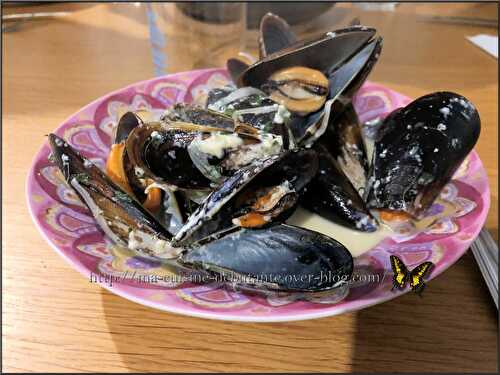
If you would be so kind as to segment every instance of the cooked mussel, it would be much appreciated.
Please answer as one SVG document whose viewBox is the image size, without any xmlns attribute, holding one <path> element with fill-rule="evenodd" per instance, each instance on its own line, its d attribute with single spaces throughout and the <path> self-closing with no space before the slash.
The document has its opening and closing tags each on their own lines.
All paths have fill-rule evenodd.
<svg viewBox="0 0 500 375">
<path fill-rule="evenodd" d="M 302 228 L 281 224 L 262 229 L 242 229 L 226 234 L 219 238 L 212 238 L 193 247 L 181 255 L 179 262 L 183 265 L 212 273 L 236 286 L 292 292 L 318 292 L 347 286 L 353 271 L 353 259 L 348 250 L 340 243 L 322 234 Z"/>
<path fill-rule="evenodd" d="M 335 103 L 335 115 L 330 116 L 329 122 L 326 130 L 323 136 L 318 141 L 324 146 L 336 161 L 339 167 L 362 197 L 364 194 L 369 170 L 369 166 L 365 144 L 365 140 L 362 133 L 362 128 L 355 110 L 350 100 L 346 105 L 339 102 Z"/>
<path fill-rule="evenodd" d="M 377 209 L 402 211 L 412 216 L 419 217 L 430 207 L 442 189 L 450 180 L 457 169 L 476 143 L 480 132 L 480 119 L 477 111 L 471 102 L 462 96 L 451 92 L 437 92 L 419 98 L 389 117 L 383 122 L 379 138 L 375 143 L 375 147 L 368 189 L 368 206 Z"/>
<path fill-rule="evenodd" d="M 252 127 L 261 132 L 274 134 L 281 136 L 285 149 L 288 149 L 290 144 L 293 144 L 285 122 L 290 117 L 290 113 L 283 107 L 269 97 L 262 91 L 253 87 L 245 87 L 237 89 L 229 87 L 223 88 L 215 88 L 208 93 L 207 108 L 230 116 L 239 124 L 244 124 Z"/>
<path fill-rule="evenodd" d="M 277 221 L 283 221 L 291 215 L 297 203 L 299 194 L 315 174 L 317 169 L 317 157 L 314 150 L 295 150 L 286 152 L 263 159 L 256 160 L 251 164 L 243 168 L 227 179 L 215 190 L 207 198 L 189 218 L 186 223 L 176 235 L 174 241 L 176 245 L 184 245 L 195 242 L 212 234 L 238 227 L 261 227 Z"/>
<path fill-rule="evenodd" d="M 263 133 L 254 135 L 236 132 L 232 133 L 227 133 L 217 132 L 205 137 L 200 135 L 191 142 L 188 149 L 191 159 L 201 173 L 216 184 L 222 183 L 224 179 L 233 174 L 241 168 L 252 163 L 254 160 L 273 155 L 279 154 L 283 149 L 283 142 L 281 136 L 277 136 L 273 134 Z"/>
<path fill-rule="evenodd" d="M 320 140 L 312 147 L 317 153 L 319 161 L 319 165 L 317 174 L 305 188 L 300 200 L 301 205 L 327 219 L 353 229 L 368 232 L 372 232 L 376 230 L 378 226 L 377 222 L 366 207 L 362 198 L 344 173 L 340 165 Z"/>
<path fill-rule="evenodd" d="M 167 128 L 164 123 L 155 122 L 136 127 L 130 134 L 126 142 L 126 148 L 127 154 L 138 178 L 150 178 L 160 184 L 164 183 L 184 189 L 210 189 L 210 182 L 193 164 L 188 152 L 188 146 L 200 132 L 219 131 L 220 129 L 198 125 L 181 123 L 177 127 Z"/>
<path fill-rule="evenodd" d="M 142 256 L 156 259 L 161 258 L 167 259 L 177 257 L 180 251 L 170 245 L 171 235 L 137 200 L 127 193 L 116 184 L 91 162 L 83 157 L 66 142 L 55 134 L 49 134 L 49 141 L 54 159 L 68 184 L 88 207 L 100 228 L 115 244 L 130 248 Z"/>
<path fill-rule="evenodd" d="M 272 100 L 285 106 L 289 111 L 303 116 L 321 109 L 325 102 L 329 91 L 329 82 L 326 76 L 320 71 L 300 66 L 296 66 L 280 70 L 272 74 L 266 83 L 261 86 L 264 91 L 269 95 Z"/>
<path fill-rule="evenodd" d="M 289 125 L 295 138 L 300 144 L 308 146 L 312 144 L 323 135 L 331 124 L 335 124 L 339 116 L 342 116 L 345 109 L 351 101 L 353 96 L 365 81 L 379 57 L 382 45 L 382 39 L 378 38 L 368 43 L 358 51 L 349 59 L 343 63 L 338 67 L 327 73 L 328 81 L 328 94 L 322 109 L 304 116 L 295 113 L 290 120 Z"/>
<path fill-rule="evenodd" d="M 166 123 L 148 123 L 134 129 L 126 141 L 127 153 L 137 173 L 152 179 L 160 184 L 164 183 L 185 190 L 208 190 L 212 188 L 213 183 L 219 184 L 227 177 L 240 168 L 250 163 L 256 158 L 277 154 L 282 151 L 283 146 L 281 137 L 270 134 L 261 134 L 254 130 L 243 125 L 236 126 L 235 131 L 228 131 L 214 127 L 181 122 L 168 122 Z"/>
<path fill-rule="evenodd" d="M 271 32 L 276 32 L 279 42 L 275 42 L 276 50 L 250 66 L 243 72 L 238 73 L 238 86 L 245 85 L 263 89 L 274 100 L 284 105 L 293 114 L 287 122 L 294 138 L 299 145 L 311 146 L 326 130 L 331 116 L 336 116 L 336 101 L 348 102 L 364 82 L 378 59 L 382 46 L 382 38 L 374 38 L 376 30 L 356 25 L 328 33 L 316 39 L 286 45 L 291 36 L 283 37 L 284 33 L 293 35 L 285 21 L 273 16 L 267 20 L 262 22 L 271 24 L 265 37 L 261 30 L 261 41 L 271 40 L 269 45 L 273 45 Z"/>
<path fill-rule="evenodd" d="M 262 59 L 253 64 L 245 71 L 241 75 L 237 83 L 239 87 L 248 86 L 259 87 L 267 81 L 272 74 L 282 69 L 303 66 L 323 72 L 328 74 L 348 59 L 373 38 L 376 32 L 375 29 L 359 26 L 352 26 L 346 28 L 327 33 L 315 38 L 296 42 L 288 47 L 266 56 Z"/>
<path fill-rule="evenodd" d="M 327 74 L 329 81 L 330 93 L 327 100 L 334 100 L 339 97 L 350 98 L 354 95 L 366 80 L 379 58 L 382 49 L 383 41 L 381 37 L 377 37 L 365 44 L 343 63 L 329 71 Z"/>
<path fill-rule="evenodd" d="M 162 122 L 181 122 L 190 123 L 232 131 L 234 128 L 234 122 L 231 117 L 222 115 L 214 111 L 193 105 L 181 103 L 176 103 L 173 108 L 167 109 L 161 117 Z"/>
</svg>

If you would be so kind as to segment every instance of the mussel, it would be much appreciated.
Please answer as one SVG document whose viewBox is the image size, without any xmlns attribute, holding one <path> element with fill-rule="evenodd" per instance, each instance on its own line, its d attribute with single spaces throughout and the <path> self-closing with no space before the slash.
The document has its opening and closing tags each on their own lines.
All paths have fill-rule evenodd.
<svg viewBox="0 0 500 375">
<path fill-rule="evenodd" d="M 336 115 L 334 103 L 338 100 L 349 101 L 366 79 L 379 57 L 383 40 L 379 37 L 375 38 L 375 29 L 354 25 L 325 34 L 316 39 L 294 42 L 295 38 L 285 21 L 274 15 L 268 15 L 263 19 L 261 27 L 261 50 L 265 52 L 260 60 L 244 69 L 242 64 L 228 61 L 228 67 L 233 77 L 237 76 L 236 83 L 240 86 L 252 86 L 263 90 L 274 100 L 285 106 L 292 114 L 287 124 L 291 130 L 293 137 L 299 145 L 310 146 L 324 134 L 330 121 L 330 117 Z M 268 54 L 265 49 L 267 44 L 273 52 Z"/>
<path fill-rule="evenodd" d="M 208 109 L 223 113 L 232 117 L 235 122 L 251 126 L 260 132 L 269 133 L 281 136 L 285 149 L 291 148 L 290 145 L 293 145 L 288 128 L 285 123 L 290 116 L 290 114 L 285 107 L 274 101 L 262 91 L 253 87 L 245 87 L 237 89 L 229 87 L 223 88 L 216 88 L 209 91 L 206 105 Z"/>
<path fill-rule="evenodd" d="M 138 178 L 150 178 L 159 183 L 165 183 L 175 187 L 186 189 L 202 189 L 209 190 L 210 182 L 193 164 L 188 152 L 188 146 L 200 132 L 206 133 L 220 131 L 218 128 L 182 123 L 172 128 L 168 128 L 162 123 L 156 122 L 142 125 L 133 130 L 126 141 L 126 150 L 131 163 L 134 167 L 135 173 Z"/>
<path fill-rule="evenodd" d="M 234 122 L 231 117 L 222 115 L 209 109 L 205 109 L 197 106 L 180 103 L 176 103 L 173 108 L 167 109 L 161 117 L 162 122 L 180 122 L 189 123 L 231 131 L 234 129 Z"/>
<path fill-rule="evenodd" d="M 327 33 L 313 39 L 299 41 L 285 48 L 270 54 L 248 67 L 239 78 L 237 83 L 239 87 L 247 86 L 258 87 L 265 83 L 272 74 L 282 69 L 303 66 L 323 72 L 327 75 L 355 54 L 361 48 L 372 39 L 376 32 L 375 29 L 369 28 L 362 26 L 352 26 L 346 28 Z"/>
<path fill-rule="evenodd" d="M 368 210 L 362 198 L 344 173 L 340 165 L 327 149 L 320 141 L 315 144 L 312 148 L 317 151 L 319 162 L 318 172 L 311 182 L 304 189 L 304 193 L 300 199 L 301 205 L 327 219 L 352 229 L 367 232 L 372 232 L 376 230 L 378 226 L 377 221 Z"/>
<path fill-rule="evenodd" d="M 336 161 L 339 167 L 360 195 L 364 196 L 369 170 L 369 165 L 365 142 L 365 138 L 362 133 L 362 128 L 355 110 L 350 100 L 346 105 L 339 102 L 335 102 L 336 110 L 336 115 L 330 117 L 328 125 L 324 134 L 317 142 L 322 144 Z"/>
<path fill-rule="evenodd" d="M 389 117 L 383 122 L 379 139 L 375 143 L 373 161 L 368 184 L 368 207 L 377 209 L 402 211 L 414 217 L 420 217 L 430 207 L 442 189 L 450 180 L 457 169 L 476 143 L 480 132 L 480 119 L 477 111 L 471 102 L 461 95 L 449 92 L 437 92 L 419 98 Z"/>
<path fill-rule="evenodd" d="M 251 164 L 243 168 L 223 182 L 223 184 L 213 191 L 190 217 L 174 238 L 175 246 L 183 246 L 200 240 L 212 234 L 228 230 L 235 227 L 246 227 L 253 228 L 265 226 L 277 221 L 283 221 L 291 215 L 297 203 L 300 192 L 309 182 L 316 172 L 318 163 L 315 151 L 311 150 L 292 150 L 263 159 L 256 160 Z"/>
<path fill-rule="evenodd" d="M 166 123 L 148 123 L 134 129 L 127 139 L 126 146 L 129 157 L 137 172 L 152 179 L 160 184 L 164 183 L 183 190 L 210 190 L 215 183 L 217 185 L 240 168 L 250 163 L 256 158 L 263 157 L 280 153 L 283 148 L 281 136 L 250 131 L 245 127 L 237 127 L 235 132 L 208 126 L 181 122 L 168 122 Z"/>
<path fill-rule="evenodd" d="M 49 141 L 54 159 L 68 184 L 88 207 L 100 228 L 115 244 L 130 248 L 142 256 L 155 259 L 165 259 L 176 258 L 181 250 L 171 246 L 171 234 L 134 198 L 118 186 L 95 165 L 83 157 L 66 142 L 55 134 L 49 134 Z"/>
<path fill-rule="evenodd" d="M 353 262 L 351 254 L 342 244 L 322 234 L 302 228 L 281 224 L 262 229 L 240 229 L 200 243 L 181 255 L 179 262 L 185 266 L 207 271 L 237 286 L 278 291 L 299 292 L 317 292 L 339 288 L 348 286 L 353 270 Z"/>
<path fill-rule="evenodd" d="M 64 175 L 66 180 L 90 210 L 100 228 L 117 245 L 129 248 L 141 256 L 172 266 L 180 272 L 207 272 L 229 282 L 235 287 L 288 292 L 327 292 L 334 289 L 347 289 L 353 270 L 353 260 L 348 250 L 335 240 L 314 231 L 282 224 L 271 224 L 267 227 L 250 229 L 234 226 L 226 230 L 213 232 L 193 242 L 189 241 L 182 247 L 174 247 L 170 233 L 134 198 L 125 192 L 94 165 L 83 157 L 62 139 L 51 133 L 49 139 L 55 161 Z M 260 161 L 260 173 L 249 179 L 248 184 L 261 177 L 258 187 L 279 171 L 284 170 L 284 175 L 291 178 L 282 181 L 299 189 L 309 182 L 302 175 L 291 173 L 292 166 L 282 164 L 296 162 L 299 157 L 303 163 L 315 157 L 314 150 L 287 151 L 286 157 L 273 156 L 274 161 Z M 248 199 L 252 192 L 240 189 L 236 195 L 240 201 Z M 274 198 L 274 191 L 259 203 L 261 208 Z M 223 190 L 213 193 L 225 199 Z M 302 170 L 316 169 L 308 163 Z M 235 184 L 242 183 L 241 177 Z M 217 200 L 207 200 L 212 203 Z M 258 210 L 258 205 L 252 208 Z"/>
</svg>

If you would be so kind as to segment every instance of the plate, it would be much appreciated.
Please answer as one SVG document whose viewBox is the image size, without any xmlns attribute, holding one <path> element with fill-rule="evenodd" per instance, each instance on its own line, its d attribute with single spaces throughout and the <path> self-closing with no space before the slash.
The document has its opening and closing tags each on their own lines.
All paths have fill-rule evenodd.
<svg viewBox="0 0 500 375">
<path fill-rule="evenodd" d="M 389 261 L 390 254 L 398 255 L 410 269 L 424 261 L 432 261 L 435 265 L 429 279 L 436 277 L 459 259 L 465 252 L 484 224 L 490 202 L 488 180 L 481 161 L 475 151 L 469 155 L 448 185 L 443 189 L 439 201 L 430 209 L 430 216 L 447 214 L 424 231 L 416 233 L 403 225 L 392 235 L 355 260 L 355 275 L 348 296 L 338 303 L 335 296 L 298 299 L 298 294 L 274 293 L 267 296 L 243 294 L 216 284 L 199 285 L 184 283 L 160 265 L 113 246 L 98 229 L 90 213 L 64 181 L 58 169 L 48 161 L 49 147 L 46 141 L 35 157 L 28 176 L 26 194 L 31 215 L 36 225 L 49 244 L 74 268 L 83 274 L 92 283 L 96 283 L 116 294 L 138 303 L 165 311 L 199 317 L 225 320 L 266 322 L 299 320 L 326 317 L 364 308 L 396 297 L 408 291 L 392 291 L 392 273 Z M 223 69 L 208 69 L 169 75 L 137 83 L 99 98 L 67 119 L 54 131 L 94 163 L 103 168 L 111 143 L 110 135 L 119 115 L 128 110 L 146 109 L 159 111 L 178 102 L 203 103 L 209 89 L 227 84 L 230 80 Z M 396 108 L 406 105 L 410 99 L 379 84 L 368 82 L 359 90 L 353 102 L 362 122 L 386 115 Z"/>
</svg>

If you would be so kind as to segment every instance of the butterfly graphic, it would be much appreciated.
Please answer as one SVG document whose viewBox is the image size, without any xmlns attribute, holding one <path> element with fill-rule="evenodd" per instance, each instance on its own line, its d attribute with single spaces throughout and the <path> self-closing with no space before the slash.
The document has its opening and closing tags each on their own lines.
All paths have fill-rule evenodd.
<svg viewBox="0 0 500 375">
<path fill-rule="evenodd" d="M 401 290 L 405 288 L 407 282 L 409 281 L 411 287 L 414 292 L 420 295 L 424 289 L 425 285 L 424 279 L 427 274 L 429 274 L 434 265 L 432 262 L 425 262 L 419 265 L 410 271 L 408 269 L 400 258 L 394 255 L 390 255 L 390 260 L 391 266 L 394 274 L 393 279 L 393 289 L 397 288 Z"/>
</svg>

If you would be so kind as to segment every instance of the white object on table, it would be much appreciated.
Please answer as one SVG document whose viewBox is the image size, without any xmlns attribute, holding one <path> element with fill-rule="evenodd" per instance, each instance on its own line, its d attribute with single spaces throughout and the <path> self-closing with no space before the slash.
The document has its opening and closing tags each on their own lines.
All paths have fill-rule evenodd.
<svg viewBox="0 0 500 375">
<path fill-rule="evenodd" d="M 484 227 L 478 236 L 471 246 L 473 254 L 476 260 L 497 308 L 498 308 L 498 247 L 488 231 Z"/>
<path fill-rule="evenodd" d="M 498 36 L 494 36 L 485 34 L 477 34 L 479 35 L 471 36 L 467 37 L 468 40 L 479 47 L 483 49 L 493 56 L 498 59 Z"/>
</svg>

